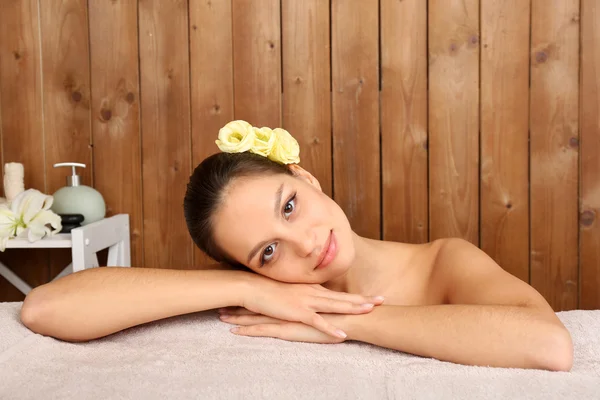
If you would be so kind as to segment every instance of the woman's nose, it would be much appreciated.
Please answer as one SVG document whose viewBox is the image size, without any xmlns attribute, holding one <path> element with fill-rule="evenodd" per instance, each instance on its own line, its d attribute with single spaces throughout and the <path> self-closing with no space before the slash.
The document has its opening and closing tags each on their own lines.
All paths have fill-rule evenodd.
<svg viewBox="0 0 600 400">
<path fill-rule="evenodd" d="M 311 255 L 315 251 L 317 246 L 316 239 L 316 233 L 312 230 L 307 230 L 304 234 L 297 236 L 296 241 L 297 248 L 299 255 L 303 257 L 307 257 Z"/>
</svg>

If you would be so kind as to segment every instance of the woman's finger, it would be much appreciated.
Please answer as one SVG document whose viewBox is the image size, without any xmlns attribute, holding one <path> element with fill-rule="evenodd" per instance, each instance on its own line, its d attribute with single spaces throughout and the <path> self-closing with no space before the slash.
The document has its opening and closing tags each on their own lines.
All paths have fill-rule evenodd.
<svg viewBox="0 0 600 400">
<path fill-rule="evenodd" d="M 231 306 L 233 307 L 225 307 L 217 309 L 218 312 L 221 313 L 232 313 L 241 308 L 242 307 L 235 307 Z"/>
<path fill-rule="evenodd" d="M 261 315 L 221 315 L 220 319 L 225 322 L 233 324 L 247 326 L 251 325 L 268 324 L 276 324 L 284 323 L 288 322 L 279 320 L 269 317 Z"/>
<path fill-rule="evenodd" d="M 263 324 L 259 325 L 247 326 L 242 326 L 233 328 L 229 331 L 237 335 L 249 336 L 258 337 L 265 337 L 280 338 L 280 331 L 281 333 L 280 325 L 276 324 Z"/>
<path fill-rule="evenodd" d="M 330 291 L 329 293 L 325 295 L 319 292 L 319 296 L 326 297 L 337 300 L 346 301 L 356 304 L 363 304 L 370 303 L 376 305 L 381 305 L 384 301 L 383 296 L 363 296 L 361 295 Z"/>
<path fill-rule="evenodd" d="M 229 307 L 227 308 L 223 308 L 218 310 L 220 314 L 233 315 L 260 315 L 242 307 Z"/>
<path fill-rule="evenodd" d="M 383 296 L 367 296 L 356 294 L 352 294 L 344 292 L 340 292 L 331 290 L 324 287 L 321 285 L 315 284 L 310 286 L 324 293 L 319 293 L 318 296 L 323 297 L 327 297 L 339 300 L 343 300 L 351 302 L 358 304 L 368 303 L 372 303 L 376 305 L 382 304 L 385 300 Z"/>
<path fill-rule="evenodd" d="M 311 307 L 315 311 L 321 313 L 353 314 L 363 314 L 372 311 L 374 307 L 374 303 L 369 303 L 357 304 L 343 300 L 332 299 L 325 297 L 316 297 L 312 299 Z"/>
<path fill-rule="evenodd" d="M 306 316 L 299 321 L 313 327 L 317 329 L 322 332 L 334 337 L 343 339 L 347 337 L 346 333 L 329 323 L 321 316 L 315 313 L 311 313 L 304 315 Z"/>
</svg>

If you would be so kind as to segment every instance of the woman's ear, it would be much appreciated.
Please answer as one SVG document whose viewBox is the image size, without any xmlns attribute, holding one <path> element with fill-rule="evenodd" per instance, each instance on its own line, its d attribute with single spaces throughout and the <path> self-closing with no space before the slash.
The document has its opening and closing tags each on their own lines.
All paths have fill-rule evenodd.
<svg viewBox="0 0 600 400">
<path fill-rule="evenodd" d="M 314 176 L 304 169 L 298 165 L 296 164 L 289 164 L 288 167 L 293 174 L 295 176 L 305 180 L 306 181 L 315 187 L 320 191 L 322 191 L 322 189 L 319 182 Z"/>
</svg>

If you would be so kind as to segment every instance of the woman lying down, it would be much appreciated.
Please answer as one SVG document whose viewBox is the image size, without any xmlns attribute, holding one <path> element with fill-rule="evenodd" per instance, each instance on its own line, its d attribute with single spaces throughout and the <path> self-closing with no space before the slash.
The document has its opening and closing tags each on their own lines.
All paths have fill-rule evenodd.
<svg viewBox="0 0 600 400">
<path fill-rule="evenodd" d="M 530 286 L 506 272 L 477 247 L 462 239 L 441 239 L 425 244 L 409 244 L 368 239 L 355 234 L 341 208 L 322 191 L 318 181 L 298 164 L 298 143 L 283 129 L 253 128 L 245 121 L 233 121 L 220 130 L 217 144 L 223 152 L 207 158 L 195 170 L 190 180 L 184 202 L 185 217 L 191 236 L 198 247 L 220 263 L 211 270 L 186 270 L 127 268 L 100 268 L 81 271 L 36 288 L 25 299 L 21 314 L 22 322 L 34 332 L 68 341 L 87 341 L 115 333 L 129 327 L 172 316 L 218 308 L 221 321 L 233 325 L 231 332 L 237 335 L 270 337 L 293 341 L 334 344 L 352 340 L 446 361 L 470 365 L 543 369 L 568 372 L 572 367 L 573 349 L 570 335 L 544 298 Z"/>
</svg>

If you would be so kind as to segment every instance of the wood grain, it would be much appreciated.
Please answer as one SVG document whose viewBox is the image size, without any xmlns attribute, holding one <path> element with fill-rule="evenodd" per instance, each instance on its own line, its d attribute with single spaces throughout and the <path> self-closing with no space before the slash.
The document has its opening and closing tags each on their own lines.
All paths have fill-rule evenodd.
<svg viewBox="0 0 600 400">
<path fill-rule="evenodd" d="M 351 0 L 337 0 L 332 2 L 332 89 L 334 197 L 346 214 L 354 231 L 361 236 L 379 239 L 381 234 L 380 185 L 379 90 L 378 41 L 379 34 L 378 13 L 378 1 L 374 0 L 355 1 Z"/>
<path fill-rule="evenodd" d="M 87 0 L 61 0 L 50 2 L 40 2 L 43 66 L 43 105 L 47 177 L 47 188 L 50 194 L 66 185 L 65 176 L 70 175 L 69 169 L 53 169 L 52 164 L 60 162 L 78 162 L 86 164 L 87 168 L 78 170 L 83 184 L 93 186 L 91 137 L 89 42 L 88 35 Z"/>
<path fill-rule="evenodd" d="M 529 283 L 529 228 L 528 125 L 529 45 L 529 24 L 530 2 L 525 0 L 482 1 L 481 18 L 482 35 L 481 64 L 481 191 L 480 195 L 481 219 L 481 248 L 508 272 L 524 281 Z"/>
<path fill-rule="evenodd" d="M 581 7 L 581 91 L 581 148 L 581 213 L 579 217 L 580 235 L 580 297 L 579 308 L 586 309 L 600 309 L 600 220 L 600 153 L 600 4 L 593 0 L 582 0 Z"/>
<path fill-rule="evenodd" d="M 51 195 L 66 184 L 65 176 L 70 175 L 70 170 L 64 168 L 54 169 L 52 165 L 59 162 L 77 162 L 85 164 L 87 168 L 78 170 L 84 185 L 93 186 L 93 171 L 91 137 L 89 39 L 88 35 L 87 0 L 61 0 L 50 2 L 39 1 L 41 24 L 43 79 L 43 102 L 47 191 Z M 51 252 L 50 263 L 50 277 L 57 276 L 70 261 L 70 252 L 57 250 Z"/>
<path fill-rule="evenodd" d="M 40 30 L 37 0 L 9 1 L 3 4 L 0 16 L 0 128 L 2 132 L 0 148 L 3 156 L 0 162 L 0 180 L 3 181 L 5 163 L 16 162 L 24 164 L 25 173 L 25 189 L 33 188 L 46 193 L 44 153 L 44 140 L 42 102 L 42 86 L 40 48 Z M 0 254 L 0 260 L 33 287 L 46 283 L 49 277 L 48 250 L 27 251 L 12 249 Z M 24 295 L 0 276 L 0 301 L 23 301 Z M 5 196 L 4 190 L 0 190 L 0 198 Z"/>
<path fill-rule="evenodd" d="M 319 181 L 324 192 L 328 195 L 332 195 L 331 122 L 330 65 L 330 11 L 328 2 L 320 0 L 308 0 L 300 2 L 293 0 L 282 0 L 283 79 L 283 126 L 299 141 L 301 152 L 301 166 L 311 172 Z"/>
<path fill-rule="evenodd" d="M 188 14 L 187 1 L 181 0 L 162 1 L 156 0 L 144 0 L 139 3 L 141 102 L 144 229 L 144 259 L 143 266 L 153 268 L 185 268 L 193 265 L 193 247 L 184 220 L 182 203 L 188 179 L 191 173 L 190 103 Z"/>
<path fill-rule="evenodd" d="M 579 123 L 578 119 L 579 63 L 579 1 L 546 1 L 532 0 L 530 135 L 531 211 L 531 283 L 548 301 L 555 311 L 577 309 L 578 283 L 578 157 Z M 511 151 L 510 162 L 515 163 L 515 153 Z"/>
<path fill-rule="evenodd" d="M 233 32 L 235 112 L 235 118 L 245 120 L 255 126 L 267 126 L 273 128 L 281 126 L 281 53 L 280 0 L 236 0 L 232 2 L 233 22 Z"/>
<path fill-rule="evenodd" d="M 26 165 L 26 185 L 52 193 L 65 184 L 66 170 L 53 170 L 52 162 L 83 161 L 90 167 L 82 171 L 84 182 L 102 190 L 111 213 L 126 212 L 132 215 L 133 253 L 135 265 L 189 269 L 206 263 L 203 255 L 192 244 L 183 219 L 181 201 L 192 167 L 217 150 L 213 140 L 219 128 L 233 118 L 244 118 L 258 126 L 284 126 L 300 141 L 302 165 L 315 174 L 326 192 L 336 198 L 360 235 L 416 243 L 444 236 L 459 236 L 478 244 L 506 270 L 537 287 L 556 309 L 572 309 L 579 294 L 579 308 L 600 308 L 600 173 L 600 23 L 600 6 L 596 0 L 537 1 L 531 14 L 531 0 L 478 1 L 474 0 L 280 0 L 140 0 L 136 2 L 89 0 L 14 0 L 3 2 L 0 16 L 0 163 L 19 160 Z M 45 282 L 69 261 L 69 251 L 18 252 L 10 249 L 0 259 L 14 267 L 33 286 Z M 0 300 L 21 300 L 24 296 L 0 278 Z M 579 215 L 576 201 L 578 178 L 580 183 Z M 581 44 L 580 65 L 577 56 L 579 27 Z M 577 232 L 579 236 L 579 277 L 577 273 Z M 528 127 L 531 131 L 531 154 L 527 145 Z M 580 177 L 576 176 L 579 151 Z"/>
<path fill-rule="evenodd" d="M 382 206 L 383 239 L 413 243 L 423 243 L 428 241 L 428 179 L 427 134 L 427 4 L 419 0 L 412 0 L 400 2 L 393 0 L 381 0 L 381 104 Z"/>
<path fill-rule="evenodd" d="M 479 241 L 478 234 L 479 225 L 478 210 L 479 181 L 478 176 L 479 154 L 479 5 L 477 0 L 434 0 L 429 3 L 429 151 L 429 181 L 430 240 L 446 237 L 460 237 L 477 245 Z"/>
<path fill-rule="evenodd" d="M 190 17 L 190 66 L 191 78 L 192 138 L 193 168 L 205 158 L 219 151 L 215 143 L 219 129 L 234 119 L 233 100 L 233 59 L 232 16 L 231 1 L 191 1 L 189 9 Z M 200 249 L 194 246 L 194 266 L 199 267 L 210 263 L 211 259 L 204 254 Z"/>
<path fill-rule="evenodd" d="M 142 226 L 142 193 L 139 94 L 137 23 L 137 4 L 133 2 L 107 2 L 100 0 L 89 0 L 90 28 L 91 74 L 93 78 L 92 93 L 92 125 L 95 187 L 101 192 L 107 205 L 107 217 L 119 213 L 128 213 L 130 218 L 131 246 L 132 266 L 142 265 L 143 255 Z"/>
</svg>

